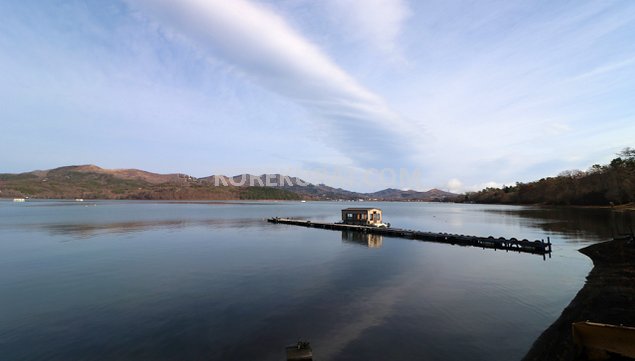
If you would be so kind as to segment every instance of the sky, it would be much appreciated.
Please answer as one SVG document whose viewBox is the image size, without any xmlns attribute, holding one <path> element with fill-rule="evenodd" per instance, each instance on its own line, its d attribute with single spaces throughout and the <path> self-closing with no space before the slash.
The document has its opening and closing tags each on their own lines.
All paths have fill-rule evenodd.
<svg viewBox="0 0 635 361">
<path fill-rule="evenodd" d="M 186 173 L 194 176 L 281 173 L 358 191 L 373 191 L 388 187 L 423 190 L 434 188 L 458 192 L 540 179 L 571 169 L 586 169 L 597 163 L 608 163 L 622 148 L 635 145 L 635 1 L 564 1 L 250 0 L 50 0 L 0 0 L 0 172 L 21 172 L 77 164 L 94 164 L 106 168 L 137 168 L 160 173 Z"/>
</svg>

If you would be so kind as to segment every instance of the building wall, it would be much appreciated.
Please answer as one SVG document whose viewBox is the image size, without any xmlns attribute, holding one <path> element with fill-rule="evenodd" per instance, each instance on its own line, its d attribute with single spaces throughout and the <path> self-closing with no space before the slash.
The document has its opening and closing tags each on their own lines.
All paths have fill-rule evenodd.
<svg viewBox="0 0 635 361">
<path fill-rule="evenodd" d="M 370 224 L 376 224 L 382 222 L 381 211 L 376 209 L 370 210 L 342 210 L 342 221 L 347 224 L 365 225 Z M 352 214 L 352 218 L 348 217 Z"/>
</svg>

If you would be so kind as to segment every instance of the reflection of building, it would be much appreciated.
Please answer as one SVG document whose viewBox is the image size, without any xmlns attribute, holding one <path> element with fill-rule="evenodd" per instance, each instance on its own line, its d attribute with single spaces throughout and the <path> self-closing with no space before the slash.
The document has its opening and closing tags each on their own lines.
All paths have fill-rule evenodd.
<svg viewBox="0 0 635 361">
<path fill-rule="evenodd" d="M 347 208 L 342 210 L 342 222 L 346 224 L 361 225 L 378 225 L 382 223 L 382 213 L 381 209 L 375 208 Z"/>
<path fill-rule="evenodd" d="M 351 231 L 343 230 L 342 233 L 342 241 L 366 246 L 370 248 L 381 248 L 383 241 L 383 237 L 382 235 L 366 233 L 355 231 Z"/>
</svg>

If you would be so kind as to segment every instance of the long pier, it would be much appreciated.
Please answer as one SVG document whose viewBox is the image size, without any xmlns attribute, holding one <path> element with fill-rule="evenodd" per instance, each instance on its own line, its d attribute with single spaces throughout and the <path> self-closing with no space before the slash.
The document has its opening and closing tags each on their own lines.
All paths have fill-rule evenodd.
<svg viewBox="0 0 635 361">
<path fill-rule="evenodd" d="M 513 238 L 507 239 L 503 237 L 497 238 L 492 236 L 484 237 L 444 233 L 439 233 L 419 231 L 395 228 L 380 228 L 371 226 L 353 225 L 341 223 L 333 223 L 315 222 L 307 220 L 274 217 L 266 220 L 271 223 L 292 225 L 332 230 L 349 231 L 355 231 L 365 233 L 375 234 L 393 237 L 413 239 L 463 246 L 470 246 L 484 248 L 544 255 L 551 254 L 551 243 L 548 236 L 547 241 L 541 240 L 530 241 L 526 239 L 520 240 Z"/>
</svg>

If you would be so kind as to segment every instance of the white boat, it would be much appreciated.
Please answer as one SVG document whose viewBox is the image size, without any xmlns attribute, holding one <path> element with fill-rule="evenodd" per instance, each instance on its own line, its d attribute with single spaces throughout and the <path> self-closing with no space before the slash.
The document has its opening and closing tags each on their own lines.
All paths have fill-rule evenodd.
<svg viewBox="0 0 635 361">
<path fill-rule="evenodd" d="M 25 198 L 15 198 L 14 197 L 13 202 L 24 202 L 26 201 Z"/>
<path fill-rule="evenodd" d="M 77 202 L 84 202 L 84 199 L 78 198 L 74 200 Z"/>
</svg>

